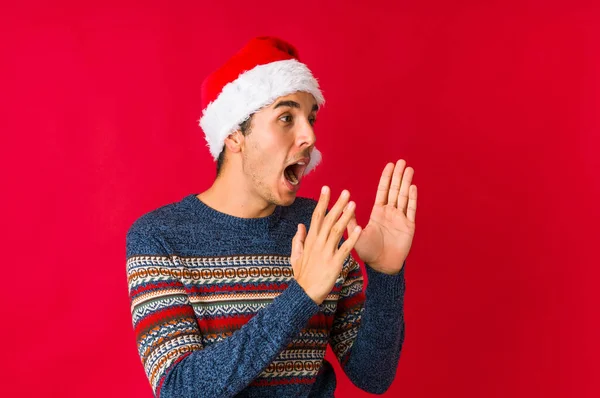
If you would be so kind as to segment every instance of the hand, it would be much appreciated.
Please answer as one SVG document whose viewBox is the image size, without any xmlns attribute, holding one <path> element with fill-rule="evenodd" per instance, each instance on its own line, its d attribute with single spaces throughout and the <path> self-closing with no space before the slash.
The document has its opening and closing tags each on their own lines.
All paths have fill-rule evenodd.
<svg viewBox="0 0 600 398">
<path fill-rule="evenodd" d="M 415 221 L 417 202 L 417 187 L 411 183 L 415 170 L 411 167 L 405 168 L 406 162 L 400 158 L 396 164 L 388 163 L 383 171 L 378 188 L 374 206 L 371 213 L 369 222 L 363 231 L 355 245 L 355 249 L 360 259 L 377 271 L 388 274 L 395 274 L 400 272 L 411 247 L 415 231 Z M 348 224 L 348 235 L 352 232 L 357 224 L 355 216 Z"/>
<path fill-rule="evenodd" d="M 351 251 L 361 232 L 361 228 L 357 225 L 350 230 L 348 239 L 338 248 L 339 243 L 348 224 L 354 215 L 355 206 L 354 202 L 348 202 L 350 195 L 348 191 L 344 190 L 336 203 L 329 213 L 325 216 L 329 202 L 330 192 L 329 187 L 323 187 L 321 195 L 312 216 L 310 231 L 307 237 L 306 228 L 303 224 L 299 224 L 297 232 L 292 241 L 292 252 L 291 259 L 294 275 L 298 283 L 315 303 L 320 305 L 331 291 L 342 270 L 343 263 Z"/>
</svg>

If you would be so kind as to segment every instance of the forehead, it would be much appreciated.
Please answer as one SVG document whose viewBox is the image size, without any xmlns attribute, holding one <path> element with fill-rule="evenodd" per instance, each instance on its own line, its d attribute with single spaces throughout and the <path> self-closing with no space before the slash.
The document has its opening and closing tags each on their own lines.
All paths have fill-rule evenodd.
<svg viewBox="0 0 600 398">
<path fill-rule="evenodd" d="M 268 106 L 269 109 L 274 109 L 282 102 L 287 102 L 291 101 L 297 103 L 301 109 L 311 109 L 315 108 L 317 103 L 316 100 L 312 94 L 305 92 L 296 92 L 291 94 L 283 96 L 278 97 L 273 103 Z"/>
</svg>

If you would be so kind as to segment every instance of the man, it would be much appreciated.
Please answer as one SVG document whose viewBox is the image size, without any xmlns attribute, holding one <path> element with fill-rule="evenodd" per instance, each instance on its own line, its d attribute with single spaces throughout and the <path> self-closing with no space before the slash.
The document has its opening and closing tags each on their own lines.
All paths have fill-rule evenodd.
<svg viewBox="0 0 600 398">
<path fill-rule="evenodd" d="M 402 160 L 387 165 L 383 171 L 370 220 L 363 231 L 357 224 L 349 192 L 344 191 L 329 211 L 330 189 L 324 186 L 318 202 L 296 196 L 303 176 L 314 168 L 320 159 L 313 127 L 323 97 L 309 69 L 299 61 L 296 48 L 278 38 L 262 37 L 251 40 L 241 51 L 205 80 L 202 87 L 203 115 L 200 121 L 213 156 L 218 162 L 218 175 L 210 189 L 152 211 L 137 219 L 127 233 L 127 271 L 133 321 L 139 354 L 156 397 L 333 397 L 336 381 L 332 366 L 323 358 L 329 343 L 349 378 L 360 388 L 371 393 L 384 393 L 393 380 L 404 338 L 403 300 L 405 287 L 404 264 L 414 236 L 417 190 L 411 183 L 414 171 Z M 362 271 L 350 253 L 353 248 L 365 263 L 369 282 L 364 294 Z"/>
</svg>

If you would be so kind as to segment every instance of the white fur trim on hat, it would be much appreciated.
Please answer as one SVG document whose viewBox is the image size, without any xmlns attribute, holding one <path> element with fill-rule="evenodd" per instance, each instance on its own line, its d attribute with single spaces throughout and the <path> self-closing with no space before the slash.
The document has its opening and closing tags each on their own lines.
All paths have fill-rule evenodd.
<svg viewBox="0 0 600 398">
<path fill-rule="evenodd" d="M 208 146 L 212 156 L 216 160 L 223 148 L 225 139 L 234 131 L 253 113 L 271 104 L 279 97 L 300 91 L 312 94 L 319 106 L 325 102 L 318 83 L 306 65 L 294 59 L 290 59 L 256 66 L 252 69 L 239 75 L 237 79 L 225 85 L 218 97 L 205 108 L 199 123 L 205 134 Z M 311 161 L 308 166 L 306 172 L 310 171 L 321 159 L 321 153 L 315 148 L 311 156 Z"/>
</svg>

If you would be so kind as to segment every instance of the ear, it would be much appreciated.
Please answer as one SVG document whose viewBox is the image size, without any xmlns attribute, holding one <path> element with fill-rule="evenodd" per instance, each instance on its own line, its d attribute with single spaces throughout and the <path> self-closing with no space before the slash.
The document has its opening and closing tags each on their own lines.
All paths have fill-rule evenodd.
<svg viewBox="0 0 600 398">
<path fill-rule="evenodd" d="M 240 130 L 236 130 L 228 136 L 225 140 L 225 144 L 228 149 L 233 153 L 237 153 L 240 152 L 243 146 L 245 137 L 243 135 Z"/>
</svg>

